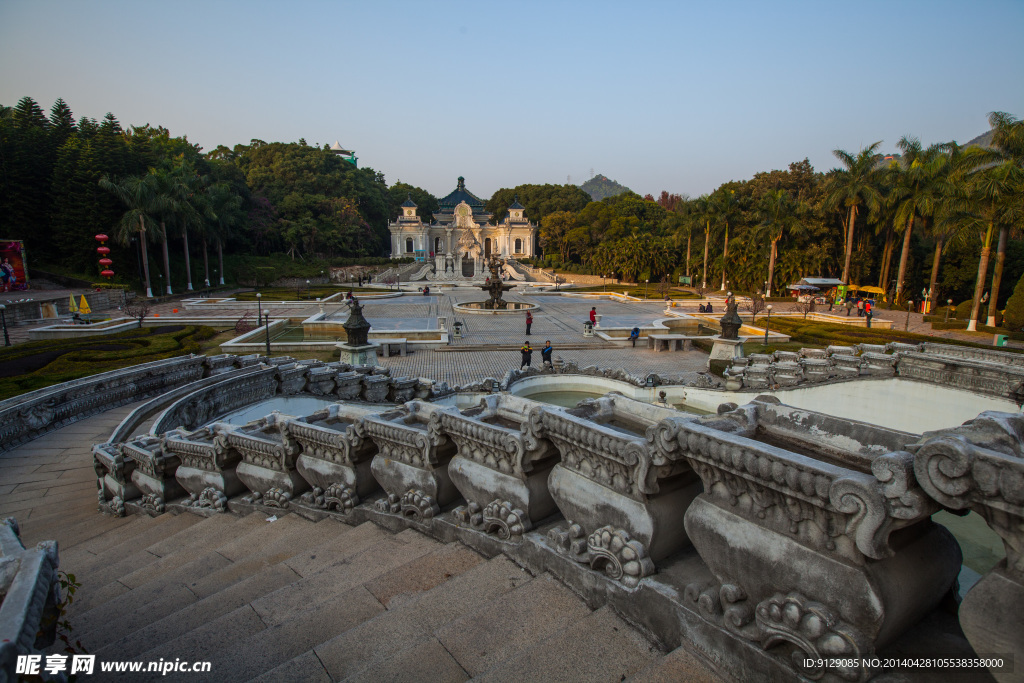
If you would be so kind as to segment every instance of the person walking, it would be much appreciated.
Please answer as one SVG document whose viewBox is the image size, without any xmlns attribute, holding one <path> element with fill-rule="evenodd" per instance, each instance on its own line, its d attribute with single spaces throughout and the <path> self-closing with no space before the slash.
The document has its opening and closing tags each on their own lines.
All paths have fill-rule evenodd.
<svg viewBox="0 0 1024 683">
<path fill-rule="evenodd" d="M 866 318 L 866 327 L 871 329 L 872 313 L 872 309 L 871 300 L 864 301 L 864 311 Z"/>
<path fill-rule="evenodd" d="M 863 317 L 864 313 L 864 301 L 862 298 L 858 298 L 856 304 L 858 312 L 858 317 Z"/>
<path fill-rule="evenodd" d="M 528 341 L 526 341 L 521 349 L 522 360 L 520 369 L 522 370 L 531 366 L 533 350 Z"/>
<path fill-rule="evenodd" d="M 526 313 L 526 336 L 531 336 L 531 327 L 533 323 L 533 318 L 532 313 L 528 310 Z"/>
<path fill-rule="evenodd" d="M 844 303 L 846 311 L 846 316 L 849 317 L 852 309 L 852 301 L 850 298 L 846 298 Z"/>
<path fill-rule="evenodd" d="M 592 308 L 589 314 L 589 318 L 592 325 L 596 326 L 596 307 L 592 307 Z"/>
<path fill-rule="evenodd" d="M 553 349 L 550 340 L 546 340 L 545 345 L 542 350 L 542 365 L 548 368 L 553 368 L 552 357 Z"/>
</svg>

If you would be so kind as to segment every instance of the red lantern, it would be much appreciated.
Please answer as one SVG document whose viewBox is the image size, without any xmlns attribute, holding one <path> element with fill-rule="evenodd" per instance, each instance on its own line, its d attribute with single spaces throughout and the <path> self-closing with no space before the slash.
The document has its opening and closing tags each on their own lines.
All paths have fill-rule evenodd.
<svg viewBox="0 0 1024 683">
<path fill-rule="evenodd" d="M 105 246 L 105 242 L 110 238 L 103 233 L 95 235 L 95 239 L 102 245 L 96 248 L 101 257 L 99 261 L 100 266 L 104 268 L 100 274 L 103 277 L 109 278 L 113 277 L 114 273 L 110 268 L 112 264 L 112 260 L 106 257 L 110 252 L 110 248 Z"/>
</svg>

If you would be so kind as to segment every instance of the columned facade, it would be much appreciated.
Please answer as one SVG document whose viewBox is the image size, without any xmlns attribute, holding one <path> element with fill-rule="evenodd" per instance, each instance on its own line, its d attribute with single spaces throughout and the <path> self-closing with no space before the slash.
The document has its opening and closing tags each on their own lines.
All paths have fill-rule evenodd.
<svg viewBox="0 0 1024 683">
<path fill-rule="evenodd" d="M 537 225 L 530 222 L 525 216 L 525 209 L 517 199 L 509 208 L 508 216 L 500 224 L 491 224 L 493 215 L 487 212 L 483 201 L 466 189 L 464 179 L 460 176 L 456 190 L 439 200 L 439 208 L 432 223 L 424 223 L 418 214 L 418 209 L 410 196 L 402 205 L 398 219 L 390 223 L 392 258 L 410 257 L 433 265 L 433 279 L 481 278 L 487 275 L 486 261 L 491 255 L 505 258 L 529 258 L 533 256 Z"/>
</svg>

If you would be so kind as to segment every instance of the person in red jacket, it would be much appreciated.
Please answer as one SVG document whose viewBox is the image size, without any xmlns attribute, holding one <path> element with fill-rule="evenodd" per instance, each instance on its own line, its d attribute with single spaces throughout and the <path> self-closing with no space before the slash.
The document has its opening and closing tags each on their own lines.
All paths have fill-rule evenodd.
<svg viewBox="0 0 1024 683">
<path fill-rule="evenodd" d="M 526 315 L 526 334 L 528 337 L 531 333 L 531 328 L 533 321 L 533 317 L 531 312 L 527 310 Z"/>
<path fill-rule="evenodd" d="M 592 307 L 592 308 L 589 314 L 589 318 L 592 325 L 596 325 L 596 307 Z"/>
</svg>

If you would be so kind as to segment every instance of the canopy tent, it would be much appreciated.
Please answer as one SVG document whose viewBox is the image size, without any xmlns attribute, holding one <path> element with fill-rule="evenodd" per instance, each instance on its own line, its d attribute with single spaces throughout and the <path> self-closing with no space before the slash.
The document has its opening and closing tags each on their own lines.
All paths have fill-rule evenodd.
<svg viewBox="0 0 1024 683">
<path fill-rule="evenodd" d="M 792 284 L 787 287 L 791 290 L 802 291 L 816 291 L 820 288 L 810 285 L 806 284 Z"/>
<path fill-rule="evenodd" d="M 796 284 L 813 286 L 820 289 L 823 288 L 827 289 L 830 288 L 843 285 L 844 283 L 842 280 L 834 278 L 807 277 L 800 280 Z"/>
<path fill-rule="evenodd" d="M 874 286 L 854 286 L 852 285 L 848 288 L 851 290 L 855 290 L 860 292 L 864 292 L 876 294 L 883 294 L 886 292 L 882 288 Z"/>
</svg>

